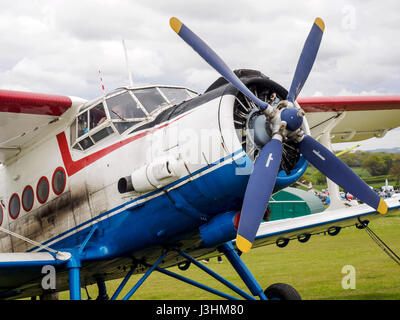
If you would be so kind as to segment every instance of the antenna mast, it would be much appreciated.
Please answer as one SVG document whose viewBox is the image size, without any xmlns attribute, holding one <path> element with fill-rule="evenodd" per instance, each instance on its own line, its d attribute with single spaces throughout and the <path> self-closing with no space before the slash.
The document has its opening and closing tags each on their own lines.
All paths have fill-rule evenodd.
<svg viewBox="0 0 400 320">
<path fill-rule="evenodd" d="M 100 69 L 98 70 L 100 81 L 100 82 L 104 97 L 106 95 L 105 88 L 103 82 L 102 73 L 101 75 L 101 71 Z"/>
<path fill-rule="evenodd" d="M 130 87 L 131 86 L 132 88 L 133 84 L 132 78 L 131 74 L 128 61 L 127 49 L 126 46 L 124 39 L 122 39 L 122 43 L 124 51 L 125 57 L 126 67 L 128 75 Z"/>
</svg>

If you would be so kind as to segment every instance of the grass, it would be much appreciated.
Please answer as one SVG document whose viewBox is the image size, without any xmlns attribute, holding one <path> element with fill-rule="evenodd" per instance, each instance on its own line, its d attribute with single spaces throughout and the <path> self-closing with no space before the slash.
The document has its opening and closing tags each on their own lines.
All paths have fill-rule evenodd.
<svg viewBox="0 0 400 320">
<path fill-rule="evenodd" d="M 336 237 L 320 235 L 314 236 L 306 243 L 291 241 L 287 247 L 279 248 L 274 245 L 254 249 L 250 253 L 242 255 L 242 258 L 259 282 L 263 288 L 278 282 L 288 283 L 296 288 L 304 299 L 310 300 L 341 299 L 381 299 L 400 300 L 400 267 L 383 252 L 369 237 L 365 231 L 354 228 L 345 228 Z M 161 274 L 154 272 L 144 283 L 134 295 L 133 299 L 207 300 L 220 298 L 216 296 Z M 398 254 L 400 250 L 400 209 L 389 215 L 371 222 L 370 227 Z M 196 267 L 192 266 L 186 271 L 181 271 L 175 267 L 170 270 L 230 294 L 231 291 Z M 211 260 L 207 266 L 248 292 L 235 272 L 224 257 L 222 264 L 218 264 L 216 258 Z M 356 289 L 343 289 L 341 283 L 344 276 L 342 268 L 347 265 L 352 265 L 356 271 Z M 118 286 L 122 279 L 106 282 L 110 297 Z M 96 286 L 91 286 L 87 288 L 91 297 L 94 298 L 98 295 Z M 119 297 L 123 297 L 133 285 L 132 279 L 132 284 L 122 291 Z M 68 299 L 68 292 L 60 293 L 60 299 Z M 137 275 L 133 277 L 135 284 L 141 276 Z M 82 297 L 86 299 L 86 293 L 82 289 Z"/>
</svg>

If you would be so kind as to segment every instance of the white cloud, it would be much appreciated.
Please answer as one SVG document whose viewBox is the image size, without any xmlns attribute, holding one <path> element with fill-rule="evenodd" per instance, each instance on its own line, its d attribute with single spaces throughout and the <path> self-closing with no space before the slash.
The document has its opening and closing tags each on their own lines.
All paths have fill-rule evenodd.
<svg viewBox="0 0 400 320">
<path fill-rule="evenodd" d="M 89 85 L 77 92 L 86 97 L 98 94 L 96 71 L 101 68 L 110 86 L 120 86 L 117 81 L 126 79 L 125 65 L 121 43 L 122 37 L 127 41 L 132 72 L 138 82 L 158 83 L 162 79 L 175 83 L 179 80 L 182 85 L 196 85 L 198 90 L 206 87 L 202 81 L 195 82 L 193 76 L 188 70 L 192 69 L 203 75 L 210 74 L 208 66 L 170 30 L 168 21 L 171 16 L 177 16 L 202 37 L 222 56 L 233 69 L 242 67 L 259 69 L 288 88 L 304 41 L 315 17 L 322 16 L 326 24 L 326 30 L 315 67 L 302 93 L 303 96 L 322 92 L 327 95 L 335 95 L 344 90 L 352 92 L 373 91 L 384 93 L 399 92 L 400 44 L 395 39 L 399 38 L 399 22 L 396 15 L 400 6 L 396 1 L 381 2 L 347 1 L 328 2 L 324 1 L 291 2 L 287 1 L 274 2 L 256 1 L 247 2 L 235 0 L 229 2 L 195 1 L 189 5 L 181 0 L 166 1 L 107 1 L 34 1 L 30 2 L 20 1 L 0 5 L 0 27 L 3 31 L 0 36 L 0 40 L 5 50 L 0 51 L 0 78 L 4 86 L 23 77 L 29 84 L 29 70 L 23 73 L 14 73 L 16 65 L 24 59 L 33 60 L 39 69 L 51 73 L 71 74 L 63 83 L 45 84 L 46 79 L 40 82 L 44 90 L 51 89 L 59 93 L 72 94 L 77 86 L 72 86 L 69 79 L 80 77 Z M 41 89 L 37 84 L 31 88 Z"/>
<path fill-rule="evenodd" d="M 318 57 L 311 74 L 300 95 L 305 96 L 319 95 L 398 94 L 400 90 L 400 22 L 398 18 L 400 3 L 394 0 L 384 1 L 297 1 L 253 1 L 233 0 L 228 2 L 209 0 L 187 2 L 180 0 L 165 1 L 161 0 L 149 1 L 142 0 L 62 1 L 58 0 L 0 2 L 0 87 L 5 88 L 74 95 L 90 99 L 101 94 L 97 70 L 102 69 L 106 89 L 110 91 L 128 83 L 121 40 L 126 40 L 133 79 L 136 84 L 150 83 L 183 85 L 202 92 L 219 76 L 169 28 L 169 17 L 177 16 L 208 43 L 233 68 L 256 68 L 288 89 L 304 42 L 315 17 L 319 16 L 324 19 L 326 27 Z"/>
</svg>

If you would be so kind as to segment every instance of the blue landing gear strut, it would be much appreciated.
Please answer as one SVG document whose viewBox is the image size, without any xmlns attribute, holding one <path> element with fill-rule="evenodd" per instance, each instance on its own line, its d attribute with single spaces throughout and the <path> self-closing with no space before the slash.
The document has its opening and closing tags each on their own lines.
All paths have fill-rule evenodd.
<svg viewBox="0 0 400 320">
<path fill-rule="evenodd" d="M 221 253 L 225 254 L 228 260 L 246 285 L 252 294 L 252 296 L 205 266 L 189 255 L 182 251 L 176 250 L 177 253 L 223 284 L 235 292 L 242 297 L 249 300 L 255 300 L 254 296 L 258 296 L 262 301 L 267 299 L 261 287 L 241 259 L 230 242 L 226 242 L 217 248 Z M 174 278 L 221 297 L 228 299 L 236 300 L 237 298 L 202 284 L 176 273 L 162 268 L 158 266 L 166 256 L 167 252 L 165 252 L 158 259 L 132 288 L 129 292 L 122 300 L 126 300 L 130 298 L 149 276 L 154 270 Z M 134 267 L 127 274 L 110 300 L 115 300 L 134 272 Z"/>
<path fill-rule="evenodd" d="M 259 284 L 250 271 L 244 263 L 230 242 L 227 242 L 217 248 L 219 251 L 225 254 L 225 255 L 231 264 L 254 296 L 259 296 L 261 300 L 267 300 L 263 290 Z"/>
<path fill-rule="evenodd" d="M 70 298 L 70 300 L 81 300 L 81 291 L 80 272 L 81 264 L 79 260 L 80 259 L 76 259 L 72 254 L 72 256 L 70 260 L 67 265 L 67 266 L 69 273 Z"/>
</svg>

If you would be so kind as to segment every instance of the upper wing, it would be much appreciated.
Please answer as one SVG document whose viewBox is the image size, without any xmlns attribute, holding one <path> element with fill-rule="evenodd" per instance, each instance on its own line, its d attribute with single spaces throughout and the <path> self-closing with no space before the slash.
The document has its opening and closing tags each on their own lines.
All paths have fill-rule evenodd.
<svg viewBox="0 0 400 320">
<path fill-rule="evenodd" d="M 64 120 L 68 121 L 72 115 L 73 111 L 68 114 L 68 110 L 75 110 L 80 105 L 86 101 L 79 98 L 65 96 L 33 93 L 4 90 L 0 90 L 0 163 L 5 161 L 17 155 L 25 146 L 45 137 L 48 133 L 57 128 L 60 124 L 60 120 Z"/>
<path fill-rule="evenodd" d="M 394 96 L 372 96 L 328 97 L 316 97 L 298 98 L 297 101 L 306 113 L 307 120 L 310 126 L 311 134 L 314 138 L 318 138 L 330 125 L 334 125 L 331 134 L 333 143 L 364 140 L 373 137 L 382 137 L 387 131 L 396 127 L 400 126 L 400 95 Z"/>
</svg>

